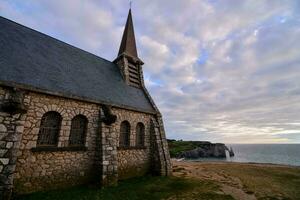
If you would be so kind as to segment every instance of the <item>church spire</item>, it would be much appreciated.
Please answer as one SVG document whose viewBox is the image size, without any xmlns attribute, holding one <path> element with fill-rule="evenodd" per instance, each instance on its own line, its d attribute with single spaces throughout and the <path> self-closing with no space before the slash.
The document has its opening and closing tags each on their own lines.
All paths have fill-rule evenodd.
<svg viewBox="0 0 300 200">
<path fill-rule="evenodd" d="M 138 58 L 137 52 L 135 39 L 134 30 L 132 19 L 131 9 L 130 7 L 129 11 L 125 27 L 123 34 L 122 39 L 119 50 L 118 56 L 122 55 L 123 54 L 136 58 Z"/>
<path fill-rule="evenodd" d="M 114 61 L 118 66 L 124 79 L 127 84 L 134 87 L 139 87 L 137 88 L 143 87 L 144 83 L 143 78 L 142 66 L 144 63 L 138 57 L 135 38 L 133 25 L 132 18 L 131 9 L 129 9 L 129 11 L 127 19 L 120 46 L 119 52 L 117 57 Z"/>
</svg>

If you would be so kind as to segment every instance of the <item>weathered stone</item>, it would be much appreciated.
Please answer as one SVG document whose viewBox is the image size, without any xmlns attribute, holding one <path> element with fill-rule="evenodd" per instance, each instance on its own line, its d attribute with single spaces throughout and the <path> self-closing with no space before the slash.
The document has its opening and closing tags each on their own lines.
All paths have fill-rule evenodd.
<svg viewBox="0 0 300 200">
<path fill-rule="evenodd" d="M 3 173 L 6 174 L 12 174 L 15 170 L 16 165 L 6 165 L 3 170 Z"/>
<path fill-rule="evenodd" d="M 0 148 L 5 148 L 7 143 L 6 141 L 0 141 Z M 0 136 L 0 138 L 1 138 L 1 137 Z"/>
<path fill-rule="evenodd" d="M 0 184 L 1 186 L 8 185 L 9 185 L 10 181 L 8 177 L 8 176 L 1 174 L 0 175 Z"/>
<path fill-rule="evenodd" d="M 28 141 L 25 147 L 26 149 L 30 149 L 36 146 L 36 141 Z"/>
<path fill-rule="evenodd" d="M 2 140 L 6 137 L 8 133 L 6 132 L 0 132 L 0 140 Z M 4 142 L 3 140 L 2 142 Z"/>
<path fill-rule="evenodd" d="M 17 126 L 16 128 L 16 132 L 21 133 L 23 133 L 24 127 L 25 126 Z"/>
<path fill-rule="evenodd" d="M 0 149 L 0 157 L 4 157 L 4 156 L 8 150 L 6 149 Z"/>
<path fill-rule="evenodd" d="M 15 174 L 14 184 L 22 187 L 16 187 L 16 193 L 24 193 L 70 185 L 82 184 L 95 179 L 100 182 L 112 185 L 116 184 L 117 180 L 147 173 L 150 169 L 151 156 L 150 151 L 150 120 L 154 115 L 116 108 L 112 108 L 112 114 L 117 116 L 116 122 L 110 125 L 105 125 L 100 119 L 101 105 L 29 92 L 25 97 L 27 101 L 28 110 L 27 114 L 18 116 L 18 119 L 12 119 L 7 116 L 2 120 L 10 126 L 5 128 L 10 131 L 8 136 L 5 135 L 5 142 L 0 140 L 0 145 L 13 151 L 6 152 L 11 160 L 5 160 L 6 165 L 5 172 Z M 58 148 L 53 147 L 51 151 L 34 151 L 39 137 L 41 121 L 42 116 L 49 111 L 57 111 L 62 117 L 62 124 L 58 140 Z M 85 116 L 88 120 L 85 144 L 86 149 L 75 150 L 69 147 L 69 142 L 73 116 L 80 114 Z M 120 125 L 125 120 L 129 122 L 131 127 L 130 138 L 130 149 L 116 149 L 119 143 Z M 145 127 L 145 148 L 136 148 L 136 126 L 139 122 L 143 123 Z M 10 179 L 7 183 L 13 183 Z M 0 173 L 4 172 L 4 167 Z M 24 121 L 20 121 L 21 117 Z M 17 162 L 17 166 L 13 165 Z"/>
<path fill-rule="evenodd" d="M 7 165 L 9 163 L 9 159 L 7 158 L 0 158 L 0 163 L 4 164 L 2 165 Z"/>
<path fill-rule="evenodd" d="M 24 127 L 28 127 L 26 128 L 31 127 L 31 122 L 28 120 L 27 120 L 24 125 Z"/>
<path fill-rule="evenodd" d="M 7 149 L 11 149 L 9 148 L 13 147 L 13 142 L 7 142 L 6 147 Z"/>
<path fill-rule="evenodd" d="M 8 141 L 17 142 L 19 138 L 20 137 L 16 134 L 10 134 L 6 136 L 6 141 Z"/>
<path fill-rule="evenodd" d="M 0 132 L 6 132 L 7 130 L 6 126 L 2 124 L 0 124 Z"/>
<path fill-rule="evenodd" d="M 225 144 L 218 143 L 202 142 L 198 142 L 196 141 L 194 142 L 198 147 L 192 150 L 187 151 L 183 152 L 178 155 L 179 158 L 193 158 L 210 157 L 222 158 L 226 158 L 226 150 L 228 150 L 228 149 L 225 145 Z"/>
<path fill-rule="evenodd" d="M 105 160 L 104 162 L 103 160 L 103 165 L 109 165 L 109 161 Z"/>
</svg>

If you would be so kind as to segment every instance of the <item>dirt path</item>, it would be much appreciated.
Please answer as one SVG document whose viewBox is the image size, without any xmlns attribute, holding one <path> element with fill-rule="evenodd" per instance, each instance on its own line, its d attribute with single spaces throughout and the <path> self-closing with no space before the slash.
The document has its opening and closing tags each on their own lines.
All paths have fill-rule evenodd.
<svg viewBox="0 0 300 200">
<path fill-rule="evenodd" d="M 173 174 L 174 176 L 185 177 L 189 177 L 202 179 L 211 180 L 218 183 L 221 187 L 221 193 L 230 195 L 234 198 L 238 200 L 256 200 L 256 198 L 254 194 L 249 194 L 249 191 L 247 194 L 247 191 L 239 178 L 230 176 L 223 171 L 216 172 L 212 171 L 211 171 L 204 166 L 206 165 L 201 165 L 201 163 L 183 162 L 181 162 L 173 161 Z"/>
</svg>

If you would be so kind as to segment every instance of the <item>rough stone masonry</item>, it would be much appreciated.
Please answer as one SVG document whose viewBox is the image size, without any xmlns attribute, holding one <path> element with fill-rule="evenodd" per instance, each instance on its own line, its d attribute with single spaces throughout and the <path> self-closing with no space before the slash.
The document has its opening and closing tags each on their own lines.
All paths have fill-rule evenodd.
<svg viewBox="0 0 300 200">
<path fill-rule="evenodd" d="M 171 174 L 171 163 L 161 114 L 144 85 L 142 68 L 143 62 L 138 58 L 135 41 L 131 12 L 130 10 L 128 16 L 118 56 L 113 63 L 69 45 L 4 18 L 0 17 L 0 53 L 0 67 L 1 71 L 0 76 L 0 199 L 7 200 L 11 198 L 12 194 L 21 194 L 88 183 L 93 183 L 105 186 L 117 185 L 118 180 L 148 174 L 167 176 Z"/>
</svg>

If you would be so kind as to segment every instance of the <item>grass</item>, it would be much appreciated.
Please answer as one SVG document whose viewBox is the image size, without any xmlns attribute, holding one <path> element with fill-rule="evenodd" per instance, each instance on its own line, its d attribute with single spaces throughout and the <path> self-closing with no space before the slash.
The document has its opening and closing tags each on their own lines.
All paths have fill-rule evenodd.
<svg viewBox="0 0 300 200">
<path fill-rule="evenodd" d="M 231 200 L 234 198 L 221 192 L 221 183 L 214 179 L 197 179 L 190 177 L 161 177 L 145 176 L 119 182 L 119 186 L 115 187 L 105 188 L 101 189 L 96 186 L 81 186 L 65 189 L 42 192 L 16 197 L 15 200 L 62 200 L 149 200 L 177 200 L 181 199 L 192 200 Z M 229 179 L 238 178 L 242 183 L 242 187 L 245 192 L 249 194 L 254 194 L 258 200 L 300 200 L 300 168 L 296 168 L 277 166 L 271 166 L 231 163 L 223 163 L 219 164 L 209 163 L 199 163 L 199 167 L 195 166 L 194 171 L 197 168 L 201 169 L 200 172 L 207 175 L 212 173 L 221 174 Z M 185 167 L 173 168 L 180 171 L 186 172 Z"/>
<path fill-rule="evenodd" d="M 172 140 L 168 140 L 168 144 L 171 158 L 172 157 L 176 157 L 179 153 L 186 151 L 192 150 L 198 147 L 201 147 L 202 144 L 206 142 L 192 141 Z"/>
<path fill-rule="evenodd" d="M 283 167 L 275 166 L 268 167 L 255 165 L 223 164 L 216 165 L 214 164 L 206 164 L 205 167 L 207 171 L 212 171 L 219 172 L 221 171 L 231 177 L 238 177 L 242 182 L 244 186 L 248 193 L 254 193 L 257 199 L 261 200 L 272 199 L 276 200 L 277 199 L 300 199 L 300 168 Z"/>
<path fill-rule="evenodd" d="M 46 200 L 54 200 L 58 199 L 71 200 L 141 200 L 139 199 L 146 200 L 173 199 L 194 199 L 229 200 L 233 198 L 227 195 L 215 193 L 219 190 L 219 186 L 209 181 L 205 181 L 175 177 L 157 177 L 147 176 L 132 179 L 121 182 L 115 187 L 100 189 L 94 186 L 80 186 L 67 189 L 33 193 L 29 195 L 20 196 L 15 199 L 20 200 L 37 200 L 41 199 Z"/>
</svg>

